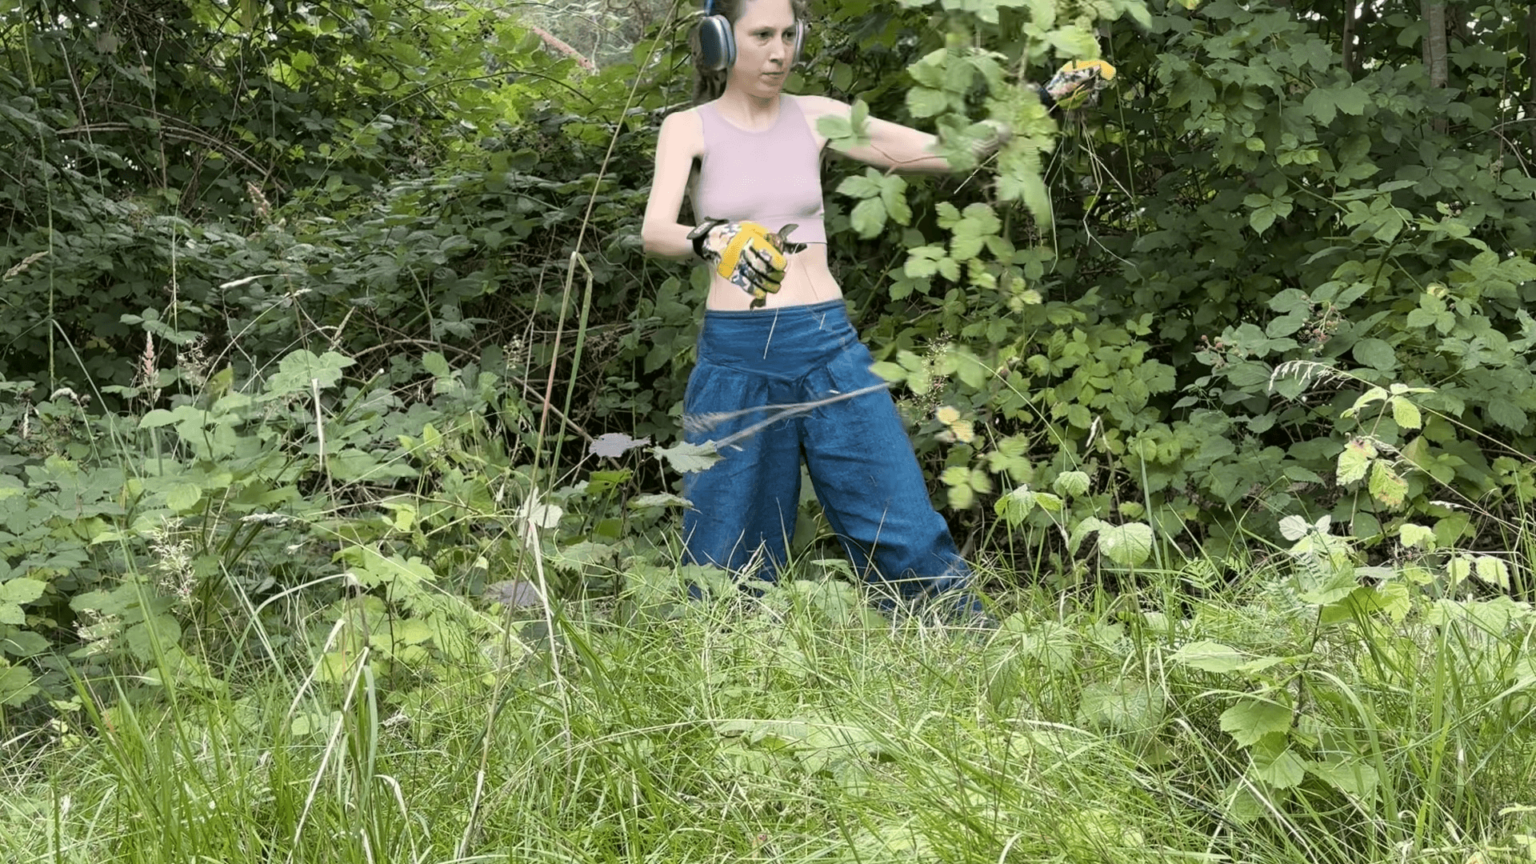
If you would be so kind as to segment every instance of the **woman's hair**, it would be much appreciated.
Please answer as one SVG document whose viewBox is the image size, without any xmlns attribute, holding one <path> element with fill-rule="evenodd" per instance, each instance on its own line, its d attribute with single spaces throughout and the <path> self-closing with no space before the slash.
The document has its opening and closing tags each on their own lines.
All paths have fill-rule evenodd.
<svg viewBox="0 0 1536 864">
<path fill-rule="evenodd" d="M 695 62 L 695 86 L 693 99 L 694 105 L 700 105 L 720 97 L 725 89 L 729 70 L 712 71 L 701 69 L 697 61 L 701 54 L 699 27 L 695 26 L 689 36 L 689 47 Z M 723 15 L 733 26 L 741 16 L 748 0 L 714 0 L 713 7 L 714 14 Z M 797 21 L 809 21 L 809 0 L 790 0 L 792 11 Z"/>
</svg>

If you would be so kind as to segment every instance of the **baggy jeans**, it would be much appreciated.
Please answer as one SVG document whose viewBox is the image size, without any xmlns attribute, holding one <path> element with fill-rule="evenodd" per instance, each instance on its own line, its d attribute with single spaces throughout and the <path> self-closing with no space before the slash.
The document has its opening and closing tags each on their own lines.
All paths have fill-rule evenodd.
<svg viewBox="0 0 1536 864">
<path fill-rule="evenodd" d="M 774 421 L 720 448 L 721 459 L 707 470 L 685 474 L 682 495 L 692 503 L 683 520 L 686 563 L 715 565 L 739 575 L 749 574 L 772 581 L 785 563 L 787 540 L 794 532 L 804 456 L 817 499 L 858 574 L 873 583 L 882 583 L 906 602 L 964 590 L 971 576 L 942 517 L 931 506 L 924 478 L 890 394 L 870 368 L 873 359 L 849 321 L 843 299 L 818 304 L 742 312 L 707 311 L 685 397 L 685 440 L 691 443 L 722 442 L 769 419 Z M 877 389 L 852 398 L 827 401 L 871 386 Z M 821 401 L 811 410 L 784 410 Z"/>
</svg>

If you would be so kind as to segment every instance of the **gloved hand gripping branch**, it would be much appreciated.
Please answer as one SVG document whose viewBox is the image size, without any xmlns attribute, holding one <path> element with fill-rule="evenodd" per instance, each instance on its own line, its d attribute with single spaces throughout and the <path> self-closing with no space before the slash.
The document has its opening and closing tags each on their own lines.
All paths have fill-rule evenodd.
<svg viewBox="0 0 1536 864">
<path fill-rule="evenodd" d="M 769 232 L 764 225 L 749 221 L 734 222 L 718 219 L 708 219 L 688 233 L 695 251 L 700 258 L 715 264 L 715 273 L 754 297 L 750 309 L 765 305 L 767 293 L 777 293 L 781 286 L 787 264 L 787 255 L 804 250 L 807 244 L 788 242 L 788 235 L 797 225 L 788 224 L 777 232 Z"/>
<path fill-rule="evenodd" d="M 1102 60 L 1071 61 L 1063 65 L 1045 85 L 1033 85 L 1043 106 L 1049 111 L 1058 106 L 1071 109 L 1080 106 L 1094 93 L 1108 86 L 1117 74 L 1114 66 Z M 989 119 L 981 122 L 992 129 L 991 139 L 981 142 L 972 152 L 979 158 L 985 157 L 1008 143 L 1014 135 L 1012 129 L 1003 120 Z"/>
</svg>

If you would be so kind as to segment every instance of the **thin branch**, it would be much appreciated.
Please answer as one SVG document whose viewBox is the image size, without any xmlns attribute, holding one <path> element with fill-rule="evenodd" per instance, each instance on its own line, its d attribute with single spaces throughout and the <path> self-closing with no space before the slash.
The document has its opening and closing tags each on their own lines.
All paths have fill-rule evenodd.
<svg viewBox="0 0 1536 864">
<path fill-rule="evenodd" d="M 216 150 L 256 171 L 261 172 L 264 181 L 273 183 L 280 191 L 286 191 L 282 184 L 272 177 L 276 169 L 272 166 L 263 166 L 236 146 L 192 127 L 168 126 L 162 122 L 160 134 L 168 137 L 202 144 Z M 83 124 L 56 131 L 58 135 L 90 135 L 96 132 L 130 132 L 136 129 L 130 123 L 109 121 Z"/>
<path fill-rule="evenodd" d="M 541 27 L 530 25 L 530 30 L 536 34 L 551 48 L 564 55 L 573 58 L 584 69 L 591 74 L 597 72 L 597 68 L 594 63 L 568 44 Z"/>
</svg>

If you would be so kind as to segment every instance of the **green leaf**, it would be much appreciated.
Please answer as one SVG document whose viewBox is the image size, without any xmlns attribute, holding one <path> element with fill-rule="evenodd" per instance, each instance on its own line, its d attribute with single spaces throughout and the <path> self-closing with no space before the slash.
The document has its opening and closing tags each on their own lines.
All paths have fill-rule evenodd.
<svg viewBox="0 0 1536 864">
<path fill-rule="evenodd" d="M 1510 400 L 1493 399 L 1488 403 L 1485 410 L 1488 418 L 1499 425 L 1516 432 L 1523 431 L 1528 421 L 1527 414 Z"/>
<path fill-rule="evenodd" d="M 681 442 L 669 448 L 652 447 L 651 452 L 659 458 L 665 459 L 672 469 L 684 473 L 690 473 L 706 470 L 722 458 L 716 450 L 715 442 L 711 440 L 698 444 Z"/>
<path fill-rule="evenodd" d="M 852 175 L 845 178 L 836 189 L 838 193 L 862 199 L 873 197 L 881 194 L 882 186 L 879 175 L 872 170 L 864 175 Z"/>
<path fill-rule="evenodd" d="M 428 352 L 422 357 L 423 367 L 427 372 L 437 378 L 446 378 L 451 376 L 452 371 L 445 357 L 440 352 Z"/>
<path fill-rule="evenodd" d="M 0 706 L 18 706 L 39 692 L 38 688 L 32 685 L 34 678 L 29 670 L 21 666 L 12 666 L 0 659 Z"/>
<path fill-rule="evenodd" d="M 971 487 L 970 481 L 971 469 L 962 465 L 948 467 L 941 476 L 941 480 L 947 487 L 949 506 L 954 509 L 968 509 L 974 501 L 974 491 Z"/>
<path fill-rule="evenodd" d="M 1240 746 L 1251 746 L 1268 734 L 1288 731 L 1291 723 L 1291 710 L 1289 705 L 1252 697 L 1242 697 L 1236 704 L 1222 713 L 1220 717 L 1220 728 L 1231 735 Z"/>
<path fill-rule="evenodd" d="M 1338 457 L 1336 475 L 1336 482 L 1340 485 L 1356 482 L 1364 478 L 1371 463 L 1377 456 L 1377 450 L 1367 439 L 1353 438 L 1345 447 Z"/>
<path fill-rule="evenodd" d="M 1401 429 L 1418 429 L 1422 427 L 1422 419 L 1419 408 L 1402 396 L 1393 396 L 1390 401 L 1392 406 L 1394 420 Z"/>
<path fill-rule="evenodd" d="M 173 510 L 184 513 L 188 511 L 198 503 L 202 495 L 202 490 L 194 483 L 179 483 L 169 488 L 165 495 L 166 505 Z"/>
<path fill-rule="evenodd" d="M 163 427 L 177 422 L 177 418 L 169 411 L 162 409 L 155 409 L 144 414 L 139 423 L 139 428 L 144 429 Z"/>
<path fill-rule="evenodd" d="M 1101 552 L 1112 561 L 1122 566 L 1139 566 L 1150 557 L 1155 536 L 1150 526 L 1140 522 L 1133 522 L 1122 525 L 1101 527 L 1098 533 L 1098 544 Z"/>
<path fill-rule="evenodd" d="M 1261 234 L 1271 227 L 1276 219 L 1276 214 L 1273 208 L 1268 206 L 1252 211 L 1249 218 L 1250 224 L 1254 231 Z"/>
<path fill-rule="evenodd" d="M 1306 766 L 1306 770 L 1343 792 L 1369 803 L 1375 801 L 1379 778 L 1376 769 L 1362 759 L 1344 758 L 1335 758 L 1324 761 L 1311 763 Z"/>
<path fill-rule="evenodd" d="M 0 651 L 17 657 L 31 657 L 42 653 L 50 648 L 48 640 L 40 634 L 30 631 L 13 629 L 9 635 L 0 638 Z"/>
<path fill-rule="evenodd" d="M 354 360 L 337 353 L 329 351 L 318 357 L 308 350 L 302 349 L 283 357 L 279 364 L 279 371 L 268 380 L 268 392 L 272 395 L 311 392 L 314 387 L 325 389 L 337 383 L 342 378 L 342 370 L 354 364 Z"/>
<path fill-rule="evenodd" d="M 1303 100 L 1303 108 L 1322 125 L 1330 124 L 1336 115 L 1337 109 L 1332 92 L 1324 88 L 1313 88 Z"/>
<path fill-rule="evenodd" d="M 1510 571 L 1505 561 L 1496 557 L 1484 555 L 1476 557 L 1475 562 L 1476 575 L 1479 579 L 1506 591 L 1510 589 Z"/>
<path fill-rule="evenodd" d="M 1125 731 L 1140 731 L 1155 727 L 1163 717 L 1166 694 L 1144 682 L 1128 678 L 1122 678 L 1109 682 L 1092 682 L 1081 690 L 1078 718 L 1083 725 L 1097 725 Z"/>
<path fill-rule="evenodd" d="M 651 494 L 639 495 L 627 501 L 627 506 L 631 509 L 641 510 L 662 507 L 691 507 L 691 502 L 684 498 L 670 493 L 653 493 Z"/>
<path fill-rule="evenodd" d="M 912 213 L 906 199 L 907 182 L 898 175 L 891 175 L 883 180 L 881 184 L 880 195 L 886 211 L 890 218 L 898 224 L 904 226 L 910 224 Z"/>
<path fill-rule="evenodd" d="M 878 197 L 862 199 L 853 209 L 850 215 L 850 223 L 861 238 L 867 239 L 878 235 L 885 226 L 887 215 L 883 201 Z"/>
<path fill-rule="evenodd" d="M 1357 116 L 1363 114 L 1370 103 L 1370 99 L 1363 88 L 1356 86 L 1352 86 L 1333 92 L 1333 100 L 1338 110 L 1346 114 Z"/>
<path fill-rule="evenodd" d="M 47 583 L 31 578 L 22 577 L 0 584 L 0 603 L 8 603 L 20 605 L 34 602 L 43 595 L 47 588 Z"/>
<path fill-rule="evenodd" d="M 904 383 L 909 375 L 909 371 L 899 364 L 888 361 L 877 361 L 869 368 L 878 376 L 891 383 Z"/>
<path fill-rule="evenodd" d="M 1367 338 L 1359 341 L 1353 347 L 1353 354 L 1356 360 L 1363 364 L 1379 371 L 1388 372 L 1395 370 L 1398 364 L 1395 352 L 1391 346 L 1383 340 L 1375 338 Z"/>
<path fill-rule="evenodd" d="M 909 112 L 916 118 L 923 118 L 935 116 L 948 110 L 949 98 L 945 92 L 916 85 L 907 92 L 907 104 Z"/>
<path fill-rule="evenodd" d="M 1052 483 L 1053 490 L 1065 498 L 1073 498 L 1081 496 L 1089 490 L 1090 480 L 1086 473 L 1079 471 L 1067 471 L 1058 475 Z"/>
<path fill-rule="evenodd" d="M 180 624 L 172 617 L 167 615 L 154 615 L 146 621 L 142 621 L 128 628 L 126 638 L 129 650 L 140 662 L 148 663 L 154 661 L 156 636 L 161 650 L 167 650 L 178 644 L 181 634 Z"/>
<path fill-rule="evenodd" d="M 1247 662 L 1245 657 L 1234 649 L 1224 644 L 1208 641 L 1197 641 L 1183 646 L 1171 657 L 1175 662 L 1208 672 L 1219 673 L 1227 673 L 1237 670 Z"/>
<path fill-rule="evenodd" d="M 1434 531 L 1430 528 L 1412 523 L 1404 523 L 1399 529 L 1399 537 L 1401 545 L 1406 548 L 1419 547 L 1429 551 L 1436 547 Z"/>
<path fill-rule="evenodd" d="M 1289 789 L 1301 783 L 1305 775 L 1305 762 L 1285 743 L 1285 736 L 1277 735 L 1278 743 L 1255 747 L 1253 751 L 1254 777 L 1276 789 Z"/>
</svg>

